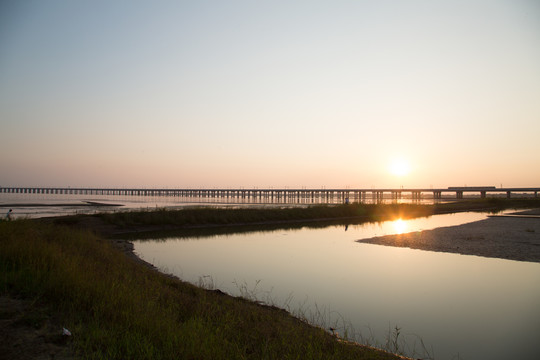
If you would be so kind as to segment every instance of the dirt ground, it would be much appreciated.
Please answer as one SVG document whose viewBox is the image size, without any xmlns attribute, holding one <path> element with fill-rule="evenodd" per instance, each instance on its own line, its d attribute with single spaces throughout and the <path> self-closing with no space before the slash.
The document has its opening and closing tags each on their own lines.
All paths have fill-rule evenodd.
<svg viewBox="0 0 540 360">
<path fill-rule="evenodd" d="M 34 359 L 38 360 L 59 359 L 74 359 L 75 357 L 69 352 L 69 343 L 72 337 L 63 334 L 63 327 L 58 320 L 52 317 L 47 309 L 34 303 L 23 300 L 0 296 L 0 360 L 17 359 Z"/>
<path fill-rule="evenodd" d="M 358 240 L 359 242 L 432 251 L 445 252 L 532 262 L 540 262 L 540 209 L 536 209 L 514 213 L 510 217 L 496 216 L 480 221 L 457 226 L 445 227 L 418 232 L 384 236 Z"/>
</svg>

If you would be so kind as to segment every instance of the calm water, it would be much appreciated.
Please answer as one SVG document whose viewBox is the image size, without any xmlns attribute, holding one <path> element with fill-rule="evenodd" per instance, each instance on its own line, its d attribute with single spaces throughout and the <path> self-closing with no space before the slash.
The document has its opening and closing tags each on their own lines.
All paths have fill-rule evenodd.
<svg viewBox="0 0 540 360">
<path fill-rule="evenodd" d="M 305 316 L 327 327 L 334 326 L 342 335 L 345 330 L 359 340 L 369 341 L 373 345 L 384 345 L 390 331 L 397 326 L 401 329 L 401 345 L 410 355 L 425 356 L 419 339 L 436 359 L 537 359 L 540 349 L 540 264 L 389 247 L 360 243 L 354 240 L 387 234 L 424 230 L 484 219 L 485 214 L 461 213 L 420 219 L 314 229 L 285 230 L 192 238 L 175 238 L 135 242 L 135 253 L 162 270 L 194 283 L 203 283 L 234 295 L 248 295 L 285 308 L 291 312 Z"/>
<path fill-rule="evenodd" d="M 0 193 L 0 215 L 4 215 L 13 205 L 18 204 L 13 209 L 13 218 L 27 217 L 32 218 L 48 216 L 67 215 L 83 213 L 89 214 L 97 212 L 114 211 L 121 211 L 137 209 L 150 209 L 158 207 L 181 208 L 192 206 L 218 206 L 222 207 L 239 206 L 255 207 L 260 206 L 303 206 L 313 204 L 305 199 L 301 202 L 291 199 L 269 203 L 264 200 L 251 198 L 231 198 L 193 197 L 161 196 L 132 196 L 110 195 L 75 195 L 53 194 L 22 194 Z M 104 204 L 121 206 L 88 206 L 87 201 Z M 427 205 L 433 203 L 433 199 L 427 197 L 419 202 Z M 33 204 L 46 204 L 50 206 L 30 206 Z M 408 199 L 403 199 L 399 202 L 412 202 Z M 366 202 L 372 201 L 368 196 Z M 391 198 L 384 201 L 391 202 Z"/>
<path fill-rule="evenodd" d="M 221 202 L 217 199 L 209 198 L 184 198 L 169 196 L 131 196 L 109 195 L 80 195 L 36 194 L 10 194 L 0 193 L 0 215 L 4 215 L 11 208 L 13 208 L 13 218 L 20 218 L 24 217 L 33 218 L 51 216 L 81 214 L 90 214 L 98 212 L 134 210 L 139 209 L 154 209 L 158 207 L 175 208 L 183 208 L 191 206 L 262 206 L 262 204 L 257 204 L 228 202 Z M 87 201 L 103 204 L 120 206 L 88 206 Z M 46 204 L 49 206 L 31 206 L 35 204 Z M 13 203 L 18 206 L 12 207 Z"/>
</svg>

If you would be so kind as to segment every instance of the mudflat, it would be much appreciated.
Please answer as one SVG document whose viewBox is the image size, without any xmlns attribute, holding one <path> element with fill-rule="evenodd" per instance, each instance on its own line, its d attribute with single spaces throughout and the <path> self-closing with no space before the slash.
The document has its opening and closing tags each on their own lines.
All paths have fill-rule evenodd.
<svg viewBox="0 0 540 360">
<path fill-rule="evenodd" d="M 431 251 L 445 252 L 522 261 L 540 262 L 540 209 L 512 213 L 513 216 L 494 216 L 484 220 L 457 226 L 445 227 L 418 232 L 383 236 L 358 240 L 358 242 L 390 246 L 401 247 Z"/>
</svg>

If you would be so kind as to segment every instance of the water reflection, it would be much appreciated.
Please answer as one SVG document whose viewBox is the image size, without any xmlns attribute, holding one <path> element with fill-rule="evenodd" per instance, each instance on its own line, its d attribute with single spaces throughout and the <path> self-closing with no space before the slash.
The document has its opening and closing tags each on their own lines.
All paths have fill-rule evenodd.
<svg viewBox="0 0 540 360">
<path fill-rule="evenodd" d="M 392 225 L 395 231 L 395 234 L 402 234 L 406 232 L 407 232 L 407 222 L 403 220 L 401 218 L 393 221 L 392 220 Z"/>
<path fill-rule="evenodd" d="M 358 338 L 371 339 L 372 343 L 384 344 L 390 327 L 399 326 L 412 349 L 419 336 L 429 349 L 433 345 L 437 359 L 453 359 L 459 354 L 460 359 L 534 359 L 540 350 L 537 340 L 540 327 L 540 264 L 404 249 L 357 243 L 358 239 L 375 236 L 425 230 L 435 227 L 453 225 L 485 218 L 483 214 L 453 214 L 421 219 L 393 221 L 360 225 L 335 226 L 319 229 L 308 228 L 237 234 L 231 234 L 199 238 L 173 238 L 166 241 L 135 242 L 135 251 L 143 258 L 167 272 L 173 273 L 190 282 L 198 283 L 201 278 L 208 279 L 218 288 L 234 295 L 240 295 L 247 289 L 261 300 L 268 301 L 292 311 L 298 311 L 343 333 L 345 319 Z"/>
</svg>

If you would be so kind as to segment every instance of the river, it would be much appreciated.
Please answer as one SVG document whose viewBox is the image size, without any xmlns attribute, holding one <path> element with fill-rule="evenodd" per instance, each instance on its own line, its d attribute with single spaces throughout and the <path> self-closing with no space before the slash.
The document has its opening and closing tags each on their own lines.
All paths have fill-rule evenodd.
<svg viewBox="0 0 540 360">
<path fill-rule="evenodd" d="M 396 348 L 409 356 L 440 359 L 536 359 L 540 350 L 540 264 L 364 244 L 356 240 L 382 235 L 425 230 L 443 226 L 450 226 L 484 219 L 486 215 L 477 213 L 460 213 L 409 220 L 399 220 L 358 225 L 266 231 L 198 237 L 181 237 L 135 241 L 135 251 L 140 257 L 156 266 L 163 272 L 173 274 L 187 281 L 223 291 L 236 296 L 243 296 L 275 305 L 327 328 L 334 327 L 339 334 L 373 346 Z"/>
</svg>

